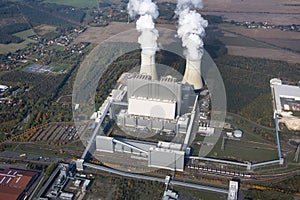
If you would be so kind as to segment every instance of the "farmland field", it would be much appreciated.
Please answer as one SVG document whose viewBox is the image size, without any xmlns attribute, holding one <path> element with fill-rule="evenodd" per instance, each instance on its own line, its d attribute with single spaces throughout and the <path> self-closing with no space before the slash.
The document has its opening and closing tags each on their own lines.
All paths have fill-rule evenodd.
<svg viewBox="0 0 300 200">
<path fill-rule="evenodd" d="M 300 20 L 299 6 L 295 6 L 297 5 L 294 0 L 263 0 L 265 1 L 257 0 L 246 1 L 236 0 L 223 0 L 221 4 L 219 0 L 212 0 L 208 1 L 204 1 L 204 8 L 200 12 L 204 14 L 210 14 L 215 15 L 222 16 L 224 20 L 229 21 L 233 20 L 241 22 L 244 21 L 249 21 L 262 22 L 266 21 L 272 24 L 281 25 L 298 24 Z"/>
<path fill-rule="evenodd" d="M 135 27 L 135 23 L 130 23 L 130 24 L 119 22 L 113 22 L 109 25 L 105 27 L 89 27 L 85 32 L 81 34 L 76 38 L 74 42 L 76 43 L 85 42 L 89 42 L 93 43 L 98 44 L 103 41 L 114 35 L 127 30 L 132 29 Z"/>
<path fill-rule="evenodd" d="M 244 37 L 239 36 L 231 37 L 226 37 L 226 36 L 218 38 L 228 46 L 242 46 L 249 47 L 266 48 L 275 48 L 267 44 L 261 43 L 263 42 L 258 42 L 252 39 Z"/>
<path fill-rule="evenodd" d="M 228 49 L 228 53 L 229 55 L 242 56 L 248 57 L 263 58 L 269 58 L 267 59 L 277 60 L 286 61 L 290 63 L 299 63 L 300 61 L 299 59 L 300 55 L 296 53 L 291 52 L 286 50 L 277 49 L 261 48 L 252 47 L 234 46 L 226 46 Z"/>
<path fill-rule="evenodd" d="M 9 52 L 15 52 L 16 50 L 25 48 L 29 43 L 35 42 L 37 41 L 28 38 L 28 36 L 30 36 L 34 34 L 34 33 L 31 28 L 27 30 L 23 31 L 13 34 L 16 36 L 24 39 L 26 40 L 20 43 L 1 44 L 0 45 L 0 54 L 7 54 Z"/>
<path fill-rule="evenodd" d="M 77 7 L 84 8 L 97 8 L 98 6 L 98 1 L 96 0 L 44 0 L 44 2 L 53 3 L 64 5 Z"/>
<path fill-rule="evenodd" d="M 297 6 L 285 6 L 288 4 L 293 5 L 295 2 L 295 0 L 263 0 L 265 1 L 257 0 L 246 1 L 236 0 L 223 0 L 221 4 L 219 0 L 211 0 L 209 1 L 204 1 L 204 8 L 208 8 L 208 10 L 213 9 L 216 11 L 222 11 L 226 10 L 229 12 L 238 12 L 236 11 L 245 12 L 250 12 L 248 13 L 255 12 L 277 13 L 294 13 L 299 12 L 299 7 Z"/>
<path fill-rule="evenodd" d="M 299 46 L 297 42 L 300 38 L 299 33 L 295 32 L 287 31 L 283 31 L 276 29 L 250 29 L 243 27 L 226 24 L 219 25 L 219 27 L 222 31 L 224 35 L 218 38 L 227 46 L 229 55 L 250 57 L 263 58 L 286 61 L 292 63 L 299 63 L 300 54 L 294 51 L 299 50 Z"/>
<path fill-rule="evenodd" d="M 128 23 L 130 24 L 123 22 L 111 22 L 108 26 L 104 27 L 89 27 L 86 31 L 81 34 L 75 39 L 74 43 L 87 42 L 98 44 L 107 39 L 122 32 L 130 30 L 135 29 L 135 23 Z M 176 26 L 172 24 L 157 24 L 157 28 L 164 28 L 173 30 Z M 131 39 L 139 34 L 137 31 L 133 31 L 137 34 L 135 35 L 129 35 L 130 39 Z"/>
<path fill-rule="evenodd" d="M 293 39 L 285 38 L 287 39 L 271 38 L 261 38 L 260 40 L 268 43 L 271 44 L 285 48 L 288 48 L 293 50 L 300 51 L 299 39 Z"/>
<path fill-rule="evenodd" d="M 249 29 L 245 27 L 237 26 L 227 24 L 223 24 L 218 27 L 224 32 L 224 36 L 227 37 L 241 37 L 250 38 L 257 43 L 258 42 L 264 43 L 266 47 L 266 44 L 272 45 L 281 48 L 285 48 L 293 50 L 300 51 L 300 46 L 299 48 L 298 41 L 300 40 L 300 36 L 299 32 L 288 31 L 284 31 L 277 29 L 265 29 L 261 28 L 253 29 Z M 252 45 L 249 46 L 252 47 Z"/>
<path fill-rule="evenodd" d="M 232 32 L 243 35 L 248 37 L 257 38 L 255 39 L 264 38 L 275 38 L 282 39 L 286 38 L 291 39 L 300 39 L 300 34 L 297 32 L 288 31 L 284 31 L 277 29 L 265 29 L 261 28 L 257 29 L 249 29 L 245 27 L 237 26 L 227 24 L 223 24 L 219 26 L 222 30 L 224 30 Z"/>
<path fill-rule="evenodd" d="M 38 35 L 45 35 L 56 30 L 56 27 L 55 26 L 45 25 L 47 24 L 43 24 L 35 27 L 34 28 L 38 33 Z"/>
<path fill-rule="evenodd" d="M 24 39 L 28 39 L 28 37 L 35 34 L 32 29 L 28 29 L 28 30 L 23 31 L 13 34 L 16 36 Z M 31 41 L 33 41 L 32 39 Z"/>
</svg>

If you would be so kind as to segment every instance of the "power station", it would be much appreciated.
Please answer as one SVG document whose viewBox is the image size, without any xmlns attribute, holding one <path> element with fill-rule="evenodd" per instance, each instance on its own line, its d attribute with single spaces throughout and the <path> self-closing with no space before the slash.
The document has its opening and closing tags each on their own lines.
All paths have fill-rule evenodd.
<svg viewBox="0 0 300 200">
<path fill-rule="evenodd" d="M 119 128 L 125 133 L 132 136 L 139 136 L 139 139 L 128 139 L 121 137 L 111 137 L 104 135 L 100 135 L 96 136 L 96 154 L 100 155 L 102 160 L 108 159 L 119 153 L 130 157 L 130 159 L 135 159 L 142 165 L 151 168 L 161 168 L 180 171 L 184 170 L 185 157 L 190 151 L 189 147 L 193 130 L 198 130 L 198 127 L 193 127 L 198 123 L 195 123 L 195 116 L 199 114 L 198 107 L 198 95 L 194 90 L 200 90 L 203 86 L 201 77 L 200 66 L 201 60 L 193 61 L 187 60 L 185 72 L 183 80 L 179 81 L 170 75 L 158 77 L 155 62 L 155 55 L 150 55 L 141 53 L 141 67 L 139 73 L 124 73 L 119 79 L 117 88 L 113 90 L 98 112 L 95 112 L 91 118 L 98 122 L 102 121 L 104 116 L 108 110 L 110 118 L 115 120 Z M 166 141 L 146 142 L 140 139 L 151 137 L 159 133 L 163 133 L 174 136 L 175 140 Z"/>
<path fill-rule="evenodd" d="M 178 80 L 169 74 L 159 75 L 156 67 L 155 58 L 155 53 L 158 49 L 158 34 L 154 20 L 159 16 L 157 5 L 151 1 L 143 1 L 135 2 L 129 1 L 127 9 L 131 18 L 139 16 L 136 22 L 136 28 L 140 35 L 137 42 L 141 45 L 141 66 L 138 73 L 126 73 L 121 76 L 116 87 L 99 109 L 99 111 L 94 113 L 91 118 L 95 120 L 98 125 L 94 132 L 92 139 L 96 141 L 95 149 L 100 161 L 116 162 L 117 160 L 124 165 L 137 165 L 146 166 L 149 168 L 161 168 L 173 170 L 184 171 L 185 156 L 190 154 L 190 146 L 198 130 L 199 110 L 198 102 L 199 96 L 195 91 L 200 91 L 203 87 L 200 65 L 203 52 L 203 39 L 208 22 L 202 18 L 200 14 L 189 8 L 190 3 L 185 3 L 177 8 L 175 13 L 179 19 L 177 35 L 182 39 L 182 44 L 186 58 L 186 66 L 184 75 L 182 80 Z M 109 118 L 115 121 L 119 129 L 117 134 L 98 135 L 99 126 L 105 119 L 108 112 Z M 195 8 L 201 6 L 194 2 L 192 2 Z M 90 149 L 93 141 L 90 141 L 87 148 Z"/>
</svg>

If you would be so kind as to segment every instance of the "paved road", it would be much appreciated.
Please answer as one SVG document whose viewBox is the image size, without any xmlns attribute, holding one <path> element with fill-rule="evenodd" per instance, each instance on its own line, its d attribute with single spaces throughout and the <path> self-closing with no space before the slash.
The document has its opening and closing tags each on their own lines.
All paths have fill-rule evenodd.
<svg viewBox="0 0 300 200">
<path fill-rule="evenodd" d="M 1 159 L 16 160 L 30 161 L 30 162 L 46 164 L 55 163 L 60 161 L 61 159 L 62 158 L 48 157 L 42 156 L 42 159 L 40 155 L 38 155 L 39 152 L 37 150 L 37 154 L 27 153 L 22 152 L 4 151 L 0 153 L 0 157 Z M 21 154 L 27 154 L 23 157 L 20 157 Z"/>
<path fill-rule="evenodd" d="M 87 167 L 93 168 L 112 173 L 123 176 L 140 179 L 148 180 L 150 181 L 165 182 L 165 179 L 154 177 L 138 174 L 130 173 L 117 170 L 106 167 L 93 164 L 84 162 L 86 163 L 82 164 Z M 206 190 L 210 191 L 215 192 L 226 194 L 228 193 L 228 190 L 216 188 L 214 187 L 206 186 L 195 184 L 171 180 L 170 183 L 170 184 L 174 185 L 179 186 L 189 187 L 202 190 Z"/>
</svg>

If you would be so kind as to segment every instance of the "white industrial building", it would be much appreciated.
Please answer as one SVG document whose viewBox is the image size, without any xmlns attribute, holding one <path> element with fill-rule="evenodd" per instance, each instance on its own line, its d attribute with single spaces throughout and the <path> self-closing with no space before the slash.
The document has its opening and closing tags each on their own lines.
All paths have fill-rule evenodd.
<svg viewBox="0 0 300 200">
<path fill-rule="evenodd" d="M 152 80 L 150 75 L 133 74 L 129 75 L 127 73 L 126 80 L 122 82 L 117 89 L 113 90 L 97 112 L 90 117 L 98 124 L 107 113 L 116 120 L 118 126 L 125 131 L 133 131 L 138 132 L 146 130 L 150 132 L 171 132 L 183 135 L 182 143 L 164 142 L 160 141 L 156 143 L 143 142 L 138 140 L 129 140 L 120 138 L 108 137 L 104 135 L 96 135 L 96 151 L 110 154 L 125 153 L 129 155 L 133 158 L 141 159 L 146 161 L 148 167 L 153 168 L 161 168 L 180 171 L 184 170 L 185 153 L 189 151 L 188 143 L 193 124 L 191 117 L 195 115 L 197 97 L 192 86 L 188 84 L 184 84 L 171 77 L 163 77 L 159 80 Z M 115 109 L 118 105 L 122 105 L 121 109 Z"/>
<path fill-rule="evenodd" d="M 157 168 L 161 168 L 180 171 L 184 171 L 184 161 L 185 151 L 181 151 L 182 144 L 173 143 L 169 142 L 165 142 L 159 141 L 158 143 L 154 143 L 144 142 L 136 140 L 118 139 L 112 137 L 100 136 L 96 136 L 96 149 L 98 152 L 113 153 L 126 153 L 131 155 L 131 157 L 147 160 L 148 164 L 148 167 Z"/>
<path fill-rule="evenodd" d="M 270 80 L 270 85 L 272 90 L 272 94 L 274 99 L 274 107 L 278 114 L 287 115 L 288 115 L 294 111 L 300 110 L 300 107 L 298 107 L 300 103 L 300 86 L 296 86 L 284 84 L 281 83 L 283 82 L 279 79 L 274 78 Z"/>
<path fill-rule="evenodd" d="M 0 85 L 0 92 L 3 92 L 8 89 L 8 86 L 2 85 Z"/>
<path fill-rule="evenodd" d="M 238 198 L 239 183 L 236 181 L 230 181 L 229 184 L 229 189 L 228 196 L 227 200 L 237 200 Z"/>
<path fill-rule="evenodd" d="M 300 113 L 300 86 L 298 86 L 285 84 L 279 79 L 275 78 L 270 80 L 270 85 L 273 99 L 274 117 L 276 113 L 277 114 L 279 115 L 279 122 L 284 123 L 288 129 L 298 131 L 296 130 L 300 130 L 300 118 L 294 115 L 295 111 L 296 112 Z"/>
<path fill-rule="evenodd" d="M 182 84 L 181 82 L 177 82 L 175 78 L 169 76 L 167 77 L 163 77 L 159 80 L 152 80 L 150 75 L 143 75 L 139 74 L 127 80 L 127 93 L 128 109 L 121 110 L 117 116 L 117 124 L 122 127 L 138 129 L 147 129 L 157 131 L 176 132 L 174 133 L 181 132 L 186 133 L 189 121 L 189 117 L 186 114 L 191 112 L 196 98 L 193 87 L 188 84 Z"/>
<path fill-rule="evenodd" d="M 163 165 L 163 168 L 172 170 L 183 171 L 184 167 L 184 160 L 185 152 L 180 150 L 182 146 L 181 144 L 177 144 L 166 142 L 158 142 L 158 145 L 155 147 L 151 147 L 149 148 L 148 157 L 148 166 L 150 167 L 161 168 Z"/>
<path fill-rule="evenodd" d="M 101 123 L 108 112 L 111 119 L 114 119 L 119 127 L 126 133 L 134 133 L 147 135 L 151 136 L 158 133 L 175 134 L 179 134 L 180 142 L 164 142 L 160 141 L 156 143 L 143 142 L 138 140 L 131 140 L 120 138 L 108 137 L 104 135 L 97 135 L 95 139 L 96 143 L 96 152 L 101 153 L 106 155 L 119 153 L 128 155 L 132 158 L 136 158 L 140 160 L 145 160 L 149 168 L 161 168 L 180 171 L 184 170 L 185 153 L 189 151 L 189 143 L 195 120 L 195 116 L 199 114 L 197 108 L 198 96 L 194 90 L 200 90 L 203 86 L 201 77 L 200 66 L 201 60 L 187 60 L 185 73 L 182 82 L 171 76 L 158 77 L 155 62 L 155 55 L 148 55 L 141 53 L 141 67 L 139 73 L 126 73 L 121 76 L 118 82 L 119 84 L 117 88 L 113 90 L 97 112 L 90 117 L 97 123 Z"/>
</svg>

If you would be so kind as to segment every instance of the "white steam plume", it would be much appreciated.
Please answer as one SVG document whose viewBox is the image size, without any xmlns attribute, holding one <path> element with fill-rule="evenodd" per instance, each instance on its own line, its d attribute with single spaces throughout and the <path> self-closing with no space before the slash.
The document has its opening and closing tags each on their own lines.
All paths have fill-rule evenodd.
<svg viewBox="0 0 300 200">
<path fill-rule="evenodd" d="M 199 8 L 199 9 L 203 7 L 202 1 L 200 0 L 178 0 L 175 13 L 178 15 L 180 14 L 178 12 L 182 11 L 188 8 L 189 9 L 193 7 L 195 8 Z"/>
<path fill-rule="evenodd" d="M 136 23 L 136 28 L 141 34 L 139 38 L 138 37 L 138 41 L 141 45 L 142 51 L 142 53 L 150 55 L 154 55 L 156 50 L 158 49 L 157 44 L 158 32 L 156 28 L 155 30 L 155 25 L 153 20 L 157 18 L 159 14 L 158 11 L 157 5 L 150 0 L 130 0 L 127 6 L 128 12 L 131 18 L 135 18 L 138 14 L 140 16 Z"/>
<path fill-rule="evenodd" d="M 203 19 L 201 15 L 194 10 L 190 10 L 192 7 L 197 8 L 202 8 L 202 1 L 196 0 L 178 0 L 178 1 L 175 13 L 179 18 L 178 22 L 177 33 L 178 37 L 182 39 L 182 46 L 186 48 L 184 52 L 185 56 L 189 59 L 193 60 L 197 60 L 201 59 L 203 52 L 203 40 L 202 40 L 205 35 L 205 29 L 208 25 L 207 20 Z"/>
</svg>

